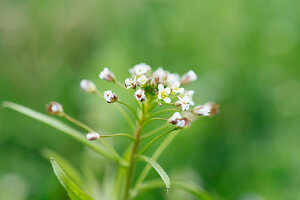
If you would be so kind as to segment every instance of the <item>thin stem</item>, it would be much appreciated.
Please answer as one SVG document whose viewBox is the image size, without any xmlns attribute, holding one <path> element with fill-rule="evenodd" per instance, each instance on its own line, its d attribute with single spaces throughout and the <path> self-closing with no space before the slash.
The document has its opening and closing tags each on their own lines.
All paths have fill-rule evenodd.
<svg viewBox="0 0 300 200">
<path fill-rule="evenodd" d="M 115 104 L 112 105 L 115 107 L 118 111 L 119 109 L 119 111 L 131 127 L 134 131 L 135 127 L 134 123 L 133 123 L 131 118 L 129 116 L 119 105 Z"/>
<path fill-rule="evenodd" d="M 118 134 L 104 135 L 100 135 L 100 138 L 112 137 L 123 136 L 128 138 L 132 140 L 133 141 L 136 139 L 132 136 L 128 134 L 124 133 L 116 133 Z"/>
<path fill-rule="evenodd" d="M 63 117 L 68 120 L 84 129 L 89 132 L 97 132 L 95 131 L 86 125 L 70 116 L 65 113 L 63 113 Z"/>
<path fill-rule="evenodd" d="M 139 119 L 137 115 L 137 113 L 132 107 L 127 104 L 123 102 L 118 100 L 117 103 L 119 103 L 124 105 L 132 111 L 132 112 L 136 118 L 137 119 Z"/>
<path fill-rule="evenodd" d="M 124 88 L 124 84 L 123 84 L 120 82 L 116 80 L 115 79 L 115 83 L 121 87 Z"/>
<path fill-rule="evenodd" d="M 154 116 L 168 112 L 175 112 L 179 110 L 173 109 L 164 109 L 166 110 L 159 111 L 152 114 L 151 117 L 155 117 Z"/>
<path fill-rule="evenodd" d="M 144 146 L 144 147 L 138 154 L 140 155 L 144 153 L 151 145 L 162 137 L 178 129 L 176 128 L 174 128 L 170 130 L 157 136 L 154 138 Z"/>
<path fill-rule="evenodd" d="M 158 132 L 169 126 L 168 122 L 167 124 L 161 126 L 147 133 L 142 136 L 141 135 L 141 140 L 143 140 L 147 138 L 152 136 Z"/>
<path fill-rule="evenodd" d="M 145 123 L 145 125 L 154 120 L 157 120 L 168 121 L 168 119 L 162 118 L 150 118 L 152 119 L 148 119 Z"/>
<path fill-rule="evenodd" d="M 148 104 L 146 104 L 145 106 L 144 104 L 144 109 L 142 110 L 142 114 L 141 118 L 138 123 L 135 133 L 135 140 L 132 147 L 129 161 L 129 165 L 125 182 L 125 189 L 123 195 L 123 200 L 127 200 L 131 186 L 133 177 L 134 175 L 135 161 L 135 157 L 137 153 L 140 141 L 140 140 L 142 129 L 144 125 L 145 119 L 147 118 L 148 112 Z"/>
</svg>

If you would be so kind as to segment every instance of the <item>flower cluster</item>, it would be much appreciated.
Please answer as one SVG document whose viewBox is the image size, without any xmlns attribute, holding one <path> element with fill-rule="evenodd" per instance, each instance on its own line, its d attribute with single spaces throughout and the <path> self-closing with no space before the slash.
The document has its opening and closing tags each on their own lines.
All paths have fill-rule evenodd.
<svg viewBox="0 0 300 200">
<path fill-rule="evenodd" d="M 160 106 L 165 105 L 170 105 L 176 107 L 178 111 L 191 113 L 197 116 L 214 116 L 218 111 L 218 105 L 211 102 L 201 105 L 195 106 L 195 104 L 193 100 L 194 90 L 187 90 L 181 86 L 183 86 L 197 80 L 197 74 L 192 70 L 189 71 L 181 77 L 176 73 L 171 73 L 165 70 L 161 67 L 152 72 L 152 68 L 148 65 L 144 63 L 134 65 L 129 71 L 131 76 L 125 79 L 124 83 L 124 87 L 129 90 L 130 89 L 135 90 L 135 99 L 139 102 L 146 102 L 150 104 L 156 104 Z M 189 125 L 192 117 L 181 117 L 180 112 L 175 112 L 173 116 L 168 119 L 170 123 L 182 128 Z M 111 82 L 117 82 L 113 73 L 105 67 L 98 77 L 104 80 Z M 113 103 L 118 101 L 117 95 L 110 90 L 104 92 L 104 99 L 109 103 Z M 92 84 L 83 82 L 83 85 L 87 87 L 83 90 L 93 92 L 95 87 Z M 196 107 L 191 109 L 192 105 Z"/>
</svg>

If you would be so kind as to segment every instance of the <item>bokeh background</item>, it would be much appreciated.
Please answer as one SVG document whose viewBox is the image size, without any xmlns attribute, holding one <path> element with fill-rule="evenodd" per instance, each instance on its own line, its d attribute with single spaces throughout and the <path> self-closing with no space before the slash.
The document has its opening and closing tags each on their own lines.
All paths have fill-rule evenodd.
<svg viewBox="0 0 300 200">
<path fill-rule="evenodd" d="M 160 158 L 159 162 L 172 177 L 187 177 L 200 184 L 210 192 L 218 200 L 269 200 L 300 199 L 300 123 L 299 119 L 300 103 L 300 42 L 300 1 L 296 0 L 193 0 L 189 1 L 173 0 L 109 0 L 30 0 L 26 1 L 10 0 L 0 0 L 0 101 L 7 100 L 17 102 L 43 112 L 47 103 L 52 100 L 62 103 L 66 112 L 96 128 L 112 132 L 129 130 L 125 122 L 115 109 L 99 99 L 79 90 L 80 79 L 87 78 L 94 81 L 101 90 L 112 89 L 118 92 L 121 98 L 130 99 L 124 91 L 116 86 L 99 80 L 98 75 L 103 67 L 109 67 L 122 82 L 129 74 L 127 69 L 140 62 L 145 62 L 156 68 L 162 66 L 169 71 L 183 74 L 192 68 L 198 75 L 199 79 L 188 87 L 196 90 L 195 101 L 199 103 L 214 101 L 221 105 L 221 113 L 213 118 L 203 118 L 182 133 Z M 41 156 L 41 151 L 45 148 L 53 149 L 65 157 L 80 170 L 86 151 L 82 145 L 59 132 L 13 111 L 0 108 L 0 200 L 67 199 L 65 192 L 56 179 L 48 161 Z M 140 199 L 164 199 L 164 190 L 154 190 L 144 194 Z M 194 199 L 181 192 L 173 195 L 172 199 Z M 117 139 L 115 144 L 121 149 L 128 143 Z M 100 159 L 97 169 L 102 169 Z M 149 177 L 157 177 L 154 171 Z"/>
</svg>

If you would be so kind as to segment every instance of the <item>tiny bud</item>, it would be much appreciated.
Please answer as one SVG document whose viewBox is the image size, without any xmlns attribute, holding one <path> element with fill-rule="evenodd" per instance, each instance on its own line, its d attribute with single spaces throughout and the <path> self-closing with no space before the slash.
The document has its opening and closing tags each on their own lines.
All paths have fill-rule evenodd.
<svg viewBox="0 0 300 200">
<path fill-rule="evenodd" d="M 94 83 L 88 80 L 85 79 L 81 81 L 80 84 L 81 89 L 87 92 L 88 92 L 92 93 L 96 91 L 96 87 Z"/>
<path fill-rule="evenodd" d="M 204 105 L 205 106 L 206 106 L 210 108 L 210 116 L 214 116 L 214 115 L 218 114 L 219 110 L 219 105 L 214 102 L 209 102 Z"/>
<path fill-rule="evenodd" d="M 104 99 L 109 103 L 113 103 L 117 101 L 118 99 L 118 98 L 115 93 L 111 93 L 113 92 L 109 90 L 107 91 L 105 91 L 104 94 Z"/>
<path fill-rule="evenodd" d="M 55 115 L 62 116 L 63 114 L 63 109 L 62 105 L 56 102 L 50 102 L 50 103 L 46 105 L 47 112 L 50 114 Z"/>
<path fill-rule="evenodd" d="M 195 72 L 192 70 L 191 70 L 184 75 L 183 76 L 181 80 L 181 84 L 184 85 L 192 82 L 196 80 L 197 80 L 197 76 Z"/>
<path fill-rule="evenodd" d="M 145 101 L 146 98 L 144 90 L 140 89 L 139 89 L 135 92 L 135 96 L 137 100 L 143 102 L 141 101 Z"/>
<path fill-rule="evenodd" d="M 196 106 L 193 110 L 193 113 L 200 116 L 210 116 L 211 110 L 210 106 L 209 106 L 205 104 L 206 105 L 200 105 Z"/>
<path fill-rule="evenodd" d="M 96 140 L 100 138 L 100 135 L 97 133 L 94 132 L 86 134 L 86 138 L 90 141 Z"/>
<path fill-rule="evenodd" d="M 104 68 L 102 72 L 99 74 L 99 78 L 103 80 L 105 80 L 111 82 L 115 82 L 115 77 L 113 73 L 107 68 Z"/>
</svg>

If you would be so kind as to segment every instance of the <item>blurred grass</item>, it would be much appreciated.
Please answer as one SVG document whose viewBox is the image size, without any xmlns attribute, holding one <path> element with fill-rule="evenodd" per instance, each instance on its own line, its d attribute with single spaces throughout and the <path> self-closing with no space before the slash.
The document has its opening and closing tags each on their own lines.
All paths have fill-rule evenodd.
<svg viewBox="0 0 300 200">
<path fill-rule="evenodd" d="M 216 1 L 194 0 L 190 1 L 170 0 L 162 1 L 154 0 L 144 1 L 136 0 L 122 1 L 118 0 L 104 1 L 89 0 L 85 1 L 73 0 L 19 1 L 1 0 L 0 5 L 0 101 L 11 100 L 42 111 L 46 103 L 52 100 L 61 102 L 68 113 L 98 129 L 109 130 L 113 132 L 130 130 L 116 110 L 93 96 L 83 93 L 79 88 L 79 81 L 84 78 L 92 79 L 101 90 L 111 88 L 119 93 L 121 98 L 128 99 L 127 94 L 115 86 L 99 80 L 98 75 L 101 69 L 106 66 L 110 68 L 122 82 L 128 75 L 128 68 L 139 62 L 145 62 L 156 68 L 163 65 L 168 71 L 183 73 L 192 68 L 200 75 L 198 81 L 189 87 L 197 91 L 195 98 L 195 102 L 217 101 L 221 106 L 221 113 L 213 118 L 201 119 L 189 129 L 183 132 L 158 161 L 173 176 L 191 177 L 200 183 L 219 199 L 257 200 L 262 199 L 270 199 L 275 200 L 300 198 L 299 121 L 300 99 L 299 33 L 300 25 L 299 1 L 293 0 L 253 1 L 240 1 L 234 0 Z M 0 195 L 0 199 L 66 199 L 66 195 L 56 180 L 49 163 L 42 158 L 39 152 L 46 147 L 61 153 L 77 166 L 81 159 L 83 147 L 77 143 L 45 126 L 13 112 L 0 109 L 0 191 L 7 191 Z M 142 199 L 163 199 L 163 190 L 148 192 Z M 18 196 L 6 189 L 10 185 L 17 185 L 23 193 Z M 185 194 L 179 193 L 174 198 L 183 199 Z M 124 146 L 122 140 L 116 141 Z M 151 176 L 156 177 L 155 172 Z"/>
</svg>

